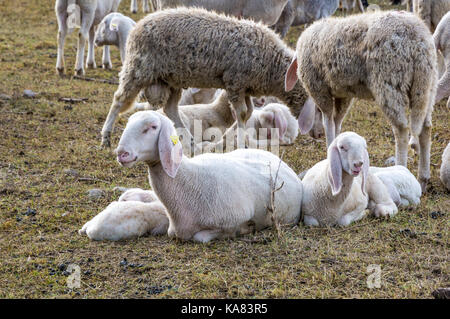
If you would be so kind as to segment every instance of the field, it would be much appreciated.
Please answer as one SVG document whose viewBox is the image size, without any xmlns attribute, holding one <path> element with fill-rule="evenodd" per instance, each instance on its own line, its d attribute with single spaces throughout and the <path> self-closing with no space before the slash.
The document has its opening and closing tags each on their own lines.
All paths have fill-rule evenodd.
<svg viewBox="0 0 450 319">
<path fill-rule="evenodd" d="M 443 150 L 450 139 L 449 112 L 443 101 L 434 107 L 431 186 L 418 208 L 403 209 L 391 220 L 365 219 L 346 228 L 309 228 L 302 225 L 282 228 L 280 239 L 273 229 L 236 239 L 213 242 L 207 245 L 173 240 L 166 237 L 146 237 L 120 242 L 93 242 L 77 233 L 79 228 L 120 195 L 112 189 L 117 186 L 149 188 L 146 167 L 141 164 L 130 169 L 120 168 L 111 150 L 100 149 L 100 132 L 117 85 L 72 79 L 76 48 L 76 35 L 72 34 L 66 41 L 66 67 L 69 75 L 61 80 L 55 73 L 57 24 L 53 8 L 54 0 L 0 0 L 0 122 L 0 298 L 432 298 L 431 293 L 437 288 L 450 286 L 449 261 L 449 230 L 450 196 L 439 181 L 439 169 Z M 394 138 L 390 126 L 379 108 L 371 102 L 358 100 L 344 122 L 343 131 L 355 131 L 367 139 L 372 166 L 383 166 L 386 159 L 394 154 Z M 298 173 L 326 157 L 326 142 L 301 135 L 293 146 L 285 148 L 285 160 Z M 87 77 L 116 80 L 120 65 L 118 49 L 112 48 L 113 70 L 87 70 Z M 79 288 L 70 289 L 66 283 L 69 273 L 66 268 L 70 263 L 80 266 L 81 284 Z M 380 288 L 369 288 L 367 282 L 373 272 L 368 265 L 380 266 L 381 284 Z M 128 117 L 123 115 L 115 128 L 112 143 L 116 145 Z M 104 189 L 105 195 L 97 200 L 88 199 L 87 191 L 94 188 Z M 137 20 L 144 14 L 129 14 L 129 1 L 123 1 L 119 10 Z M 286 39 L 293 47 L 301 29 L 293 28 Z M 408 167 L 416 174 L 417 158 L 410 150 Z M 60 98 L 87 98 L 86 102 L 70 104 Z M 22 94 L 26 88 L 38 93 L 35 98 L 27 98 Z M 96 62 L 100 66 L 101 50 L 96 50 Z M 387 1 L 376 1 L 387 9 Z"/>
</svg>

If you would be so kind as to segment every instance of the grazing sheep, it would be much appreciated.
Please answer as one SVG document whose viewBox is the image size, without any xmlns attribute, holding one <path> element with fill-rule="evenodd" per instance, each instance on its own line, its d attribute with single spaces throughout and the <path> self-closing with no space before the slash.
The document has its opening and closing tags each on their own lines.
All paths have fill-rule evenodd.
<svg viewBox="0 0 450 319">
<path fill-rule="evenodd" d="M 132 188 L 127 190 L 119 197 L 118 201 L 138 201 L 148 203 L 152 202 L 157 201 L 159 200 L 156 195 L 153 191 L 148 191 L 137 188 Z"/>
<path fill-rule="evenodd" d="M 58 44 L 56 70 L 60 76 L 64 76 L 64 49 L 65 37 L 73 31 L 74 26 L 71 20 L 73 16 L 68 14 L 77 8 L 80 20 L 80 30 L 78 34 L 78 41 L 77 56 L 75 66 L 75 73 L 78 75 L 84 75 L 84 58 L 85 44 L 88 39 L 88 55 L 86 63 L 87 68 L 96 68 L 94 53 L 94 42 L 95 28 L 106 15 L 117 10 L 120 0 L 56 0 L 55 9 L 58 25 Z M 103 50 L 103 68 L 111 68 L 109 46 L 105 46 Z"/>
<path fill-rule="evenodd" d="M 271 192 L 283 185 L 275 194 L 273 219 L 282 224 L 295 224 L 299 221 L 302 193 L 302 184 L 293 171 L 279 158 L 271 153 L 253 149 L 241 149 L 225 154 L 204 154 L 189 158 L 184 156 L 173 123 L 166 117 L 155 111 L 141 111 L 133 114 L 129 119 L 116 150 L 117 159 L 122 166 L 131 167 L 137 162 L 146 162 L 149 169 L 149 177 L 152 188 L 167 209 L 170 223 L 168 233 L 171 237 L 175 236 L 184 240 L 193 240 L 201 242 L 207 242 L 215 238 L 232 237 L 239 234 L 249 233 L 254 229 L 258 230 L 272 225 L 272 216 L 267 209 L 271 207 Z M 277 176 L 276 184 L 271 187 L 270 176 Z"/>
<path fill-rule="evenodd" d="M 225 89 L 232 104 L 239 128 L 245 129 L 245 123 L 251 115 L 253 107 L 250 97 L 266 95 L 277 97 L 291 109 L 293 115 L 297 117 L 307 98 L 307 94 L 299 82 L 290 93 L 284 91 L 284 74 L 294 56 L 294 52 L 271 30 L 261 24 L 246 20 L 241 20 L 195 8 L 180 8 L 161 11 L 151 14 L 138 22 L 127 43 L 127 54 L 120 76 L 120 83 L 102 130 L 102 145 L 109 147 L 112 128 L 117 116 L 131 107 L 140 90 L 144 89 L 146 98 L 151 105 L 163 106 L 165 114 L 174 121 L 177 128 L 186 127 L 177 111 L 182 88 L 188 87 L 205 88 L 221 88 Z M 193 145 L 193 137 L 182 140 Z"/>
<path fill-rule="evenodd" d="M 369 167 L 369 174 L 372 174 L 378 177 L 385 185 L 392 199 L 397 206 L 401 206 L 418 205 L 420 202 L 420 198 L 422 193 L 420 185 L 416 178 L 414 176 L 406 167 L 398 165 L 387 167 Z"/>
<path fill-rule="evenodd" d="M 130 9 L 131 12 L 135 14 L 136 13 L 138 12 L 138 0 L 131 0 Z M 142 0 L 142 9 L 144 13 L 146 13 L 150 12 L 149 0 Z"/>
<path fill-rule="evenodd" d="M 161 202 L 157 201 L 146 203 L 139 201 L 113 201 L 108 207 L 86 223 L 79 231 L 79 235 L 86 235 L 92 240 L 109 240 L 114 241 L 142 236 L 148 233 L 152 235 L 157 235 L 166 234 L 169 226 L 169 221 L 166 213 L 166 209 Z"/>
<path fill-rule="evenodd" d="M 450 142 L 445 149 L 442 156 L 442 162 L 440 170 L 440 178 L 443 184 L 447 189 L 448 190 L 450 190 Z"/>
<path fill-rule="evenodd" d="M 377 217 L 394 216 L 397 212 L 397 208 L 383 183 L 375 176 L 369 173 L 369 158 L 365 139 L 353 132 L 347 132 L 339 134 L 329 147 L 327 159 L 320 162 L 309 169 L 302 180 L 303 188 L 302 210 L 305 225 L 317 226 L 338 225 L 345 226 L 364 217 L 368 208 Z"/>
<path fill-rule="evenodd" d="M 118 47 L 120 51 L 120 55 L 122 64 L 123 64 L 125 57 L 126 41 L 130 32 L 134 27 L 136 25 L 135 21 L 128 17 L 123 15 L 120 13 L 115 12 L 109 14 L 102 19 L 95 34 L 94 42 L 96 46 L 113 45 Z M 110 68 L 111 64 L 107 67 Z"/>
<path fill-rule="evenodd" d="M 340 132 L 342 122 L 349 108 L 352 98 L 374 99 L 392 124 L 396 143 L 396 164 L 407 166 L 408 136 L 408 119 L 406 115 L 407 105 L 411 109 L 409 122 L 412 135 L 419 138 L 419 181 L 424 191 L 430 176 L 431 118 L 435 96 L 437 79 L 436 52 L 430 32 L 421 20 L 412 14 L 403 12 L 376 12 L 341 18 L 331 18 L 317 22 L 303 32 L 297 43 L 297 57 L 290 66 L 286 75 L 286 87 L 287 91 L 300 78 L 302 83 L 322 113 L 328 146 Z"/>
<path fill-rule="evenodd" d="M 436 49 L 441 51 L 444 57 L 446 69 L 444 75 L 440 79 L 438 83 L 436 96 L 435 103 L 437 103 L 441 100 L 450 96 L 450 12 L 448 12 L 441 20 L 438 25 L 433 36 L 436 48 Z M 450 98 L 448 101 L 450 102 Z"/>
</svg>

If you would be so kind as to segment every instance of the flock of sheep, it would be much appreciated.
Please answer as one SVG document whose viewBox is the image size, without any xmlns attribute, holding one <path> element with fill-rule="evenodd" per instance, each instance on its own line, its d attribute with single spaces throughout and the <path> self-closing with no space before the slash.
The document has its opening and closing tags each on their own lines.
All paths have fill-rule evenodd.
<svg viewBox="0 0 450 319">
<path fill-rule="evenodd" d="M 57 72 L 64 75 L 64 38 L 75 28 L 80 28 L 75 73 L 84 74 L 84 44 L 88 41 L 87 68 L 95 67 L 94 45 L 104 46 L 102 66 L 111 69 L 109 45 L 119 46 L 122 63 L 120 82 L 102 130 L 102 145 L 109 148 L 114 124 L 118 115 L 132 108 L 142 110 L 131 115 L 116 150 L 118 163 L 128 168 L 141 161 L 147 164 L 152 191 L 129 189 L 115 202 L 83 226 L 79 233 L 96 240 L 117 240 L 152 233 L 202 242 L 245 234 L 268 227 L 274 224 L 295 224 L 301 221 L 310 226 L 339 225 L 345 226 L 369 214 L 379 217 L 395 216 L 399 206 L 417 205 L 430 177 L 430 163 L 432 112 L 434 104 L 450 94 L 450 0 L 414 0 L 407 4 L 415 13 L 377 10 L 341 18 L 330 18 L 339 6 L 338 0 L 151 0 L 155 12 L 136 22 L 117 12 L 120 0 L 57 0 L 55 8 L 59 26 Z M 371 167 L 365 139 L 354 132 L 341 132 L 341 126 L 354 98 L 374 99 L 392 125 L 395 138 L 396 166 L 381 168 Z M 324 131 L 328 149 L 327 158 L 313 166 L 301 178 L 276 155 L 258 148 L 269 144 L 292 145 L 299 132 L 303 133 Z M 290 26 L 313 22 L 299 37 L 295 52 L 281 40 Z M 407 168 L 408 140 L 419 156 L 418 181 Z M 450 190 L 450 143 L 442 156 L 441 181 Z M 363 2 L 341 1 L 342 8 L 364 10 Z M 442 53 L 445 65 L 439 76 L 438 57 Z M 137 12 L 137 1 L 131 1 L 131 11 Z M 143 0 L 143 10 L 150 10 L 149 1 Z"/>
</svg>

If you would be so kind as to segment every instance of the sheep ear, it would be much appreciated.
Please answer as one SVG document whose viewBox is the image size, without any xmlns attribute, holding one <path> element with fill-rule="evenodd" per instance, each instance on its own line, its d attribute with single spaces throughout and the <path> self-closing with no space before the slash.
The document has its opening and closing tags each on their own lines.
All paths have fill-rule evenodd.
<svg viewBox="0 0 450 319">
<path fill-rule="evenodd" d="M 161 125 L 158 142 L 158 146 L 160 159 L 162 166 L 167 175 L 174 178 L 181 163 L 183 153 L 182 146 L 177 135 L 174 127 L 172 123 L 168 118 L 161 116 Z"/>
<path fill-rule="evenodd" d="M 193 94 L 195 94 L 201 91 L 200 90 L 199 88 L 191 88 L 192 95 Z"/>
<path fill-rule="evenodd" d="M 279 129 L 279 137 L 280 139 L 283 138 L 286 133 L 287 129 L 287 122 L 285 118 L 282 114 L 279 114 L 282 112 L 275 111 L 274 114 L 275 127 Z"/>
<path fill-rule="evenodd" d="M 308 99 L 303 106 L 299 116 L 298 121 L 300 132 L 303 135 L 308 133 L 312 128 L 314 124 L 315 118 L 316 107 L 314 102 L 312 98 L 308 98 Z"/>
<path fill-rule="evenodd" d="M 286 73 L 285 78 L 285 91 L 288 92 L 292 90 L 298 80 L 297 73 L 297 66 L 298 68 L 297 61 L 297 57 L 295 57 L 291 63 Z"/>
<path fill-rule="evenodd" d="M 117 18 L 113 18 L 110 22 L 110 29 L 111 31 L 118 32 L 119 30 L 119 24 L 120 20 Z"/>
<path fill-rule="evenodd" d="M 365 196 L 367 195 L 366 188 L 366 182 L 368 179 L 368 178 L 370 163 L 369 155 L 368 154 L 367 149 L 364 149 L 363 160 L 364 161 L 362 171 L 362 179 L 361 188 L 362 192 Z"/>
<path fill-rule="evenodd" d="M 333 196 L 337 195 L 341 191 L 342 185 L 342 165 L 339 152 L 336 143 L 332 143 L 329 149 L 328 156 L 330 168 L 328 172 L 328 181 L 331 187 Z"/>
</svg>

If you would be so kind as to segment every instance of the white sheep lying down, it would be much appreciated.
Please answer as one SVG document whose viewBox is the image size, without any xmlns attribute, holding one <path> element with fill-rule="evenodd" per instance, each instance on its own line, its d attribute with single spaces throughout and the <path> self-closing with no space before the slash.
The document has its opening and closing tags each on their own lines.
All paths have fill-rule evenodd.
<svg viewBox="0 0 450 319">
<path fill-rule="evenodd" d="M 142 236 L 146 234 L 157 235 L 167 234 L 169 222 L 166 212 L 166 208 L 159 200 L 151 202 L 131 201 L 114 201 L 105 209 L 85 224 L 79 231 L 79 235 L 86 235 L 93 240 L 109 240 L 114 241 Z"/>
<path fill-rule="evenodd" d="M 302 181 L 303 187 L 302 211 L 304 215 L 304 221 L 305 225 L 318 226 L 337 225 L 346 226 L 355 221 L 362 219 L 367 213 L 367 208 L 377 217 L 394 216 L 398 210 L 382 181 L 376 175 L 369 173 L 369 158 L 365 139 L 353 132 L 345 132 L 337 136 L 329 147 L 327 159 L 318 163 L 308 170 Z"/>
<path fill-rule="evenodd" d="M 116 149 L 118 162 L 123 166 L 130 167 L 137 162 L 145 162 L 148 166 L 151 186 L 167 210 L 170 223 L 168 231 L 169 236 L 187 240 L 206 242 L 216 238 L 232 237 L 273 225 L 269 211 L 271 194 L 270 173 L 274 178 L 279 167 L 276 187 L 283 185 L 275 194 L 275 219 L 282 224 L 294 224 L 299 221 L 302 198 L 302 184 L 293 170 L 276 156 L 269 152 L 252 149 L 242 149 L 224 154 L 204 154 L 191 158 L 183 157 L 182 146 L 177 137 L 174 125 L 166 116 L 154 111 L 140 111 L 130 117 Z"/>
</svg>

